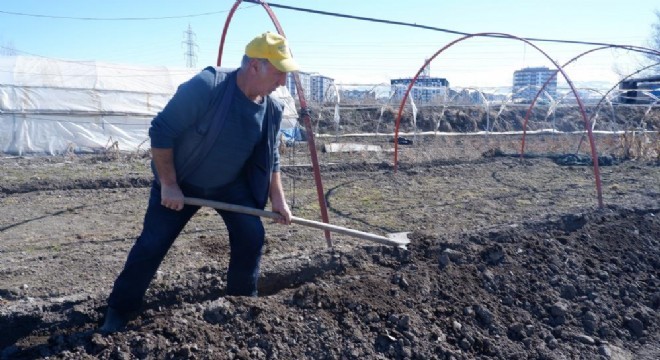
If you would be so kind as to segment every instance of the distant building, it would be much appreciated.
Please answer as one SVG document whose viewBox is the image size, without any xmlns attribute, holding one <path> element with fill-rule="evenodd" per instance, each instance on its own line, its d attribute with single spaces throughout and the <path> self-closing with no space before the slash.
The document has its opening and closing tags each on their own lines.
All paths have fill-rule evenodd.
<svg viewBox="0 0 660 360">
<path fill-rule="evenodd" d="M 549 78 L 552 78 L 545 88 L 544 90 L 554 99 L 557 94 L 557 82 L 556 71 L 545 67 L 528 67 L 514 72 L 513 77 L 513 97 L 514 101 L 531 101 Z M 538 101 L 545 101 L 545 99 L 541 97 Z"/>
<path fill-rule="evenodd" d="M 320 103 L 328 101 L 335 101 L 336 95 L 334 85 L 334 79 L 320 75 L 316 74 L 311 76 L 310 84 L 311 92 L 311 100 L 315 102 Z"/>
<path fill-rule="evenodd" d="M 303 94 L 305 99 L 310 99 L 310 89 L 311 73 L 301 72 L 297 72 L 303 90 Z M 291 72 L 287 74 L 286 85 L 285 85 L 289 91 L 292 96 L 296 99 L 298 98 L 298 90 L 295 83 L 294 78 L 294 73 Z"/>
<path fill-rule="evenodd" d="M 649 104 L 656 100 L 651 97 L 660 98 L 660 75 L 635 79 L 630 79 L 622 82 L 619 86 L 620 90 L 624 90 L 619 97 L 620 102 L 628 104 Z"/>
<path fill-rule="evenodd" d="M 376 92 L 373 90 L 357 90 L 340 90 L 339 92 L 342 103 L 374 103 L 376 100 Z"/>
<path fill-rule="evenodd" d="M 315 73 L 297 72 L 304 92 L 303 94 L 306 100 L 313 102 L 333 101 L 336 97 L 334 86 L 334 79 Z M 289 73 L 287 76 L 286 85 L 285 85 L 294 98 L 297 98 L 298 93 L 296 87 L 293 73 Z"/>
<path fill-rule="evenodd" d="M 421 75 L 420 73 L 420 77 L 427 78 L 429 78 L 431 75 L 431 70 L 430 63 L 427 63 L 423 69 Z M 426 62 L 430 59 L 425 59 L 425 63 Z"/>
<path fill-rule="evenodd" d="M 449 88 L 449 83 L 445 78 L 429 77 L 418 77 L 413 87 L 409 96 L 412 96 L 414 102 L 418 104 L 430 104 L 442 101 L 447 96 Z M 394 100 L 402 100 L 405 93 L 413 78 L 401 78 L 399 79 L 391 79 L 390 82 Z"/>
</svg>

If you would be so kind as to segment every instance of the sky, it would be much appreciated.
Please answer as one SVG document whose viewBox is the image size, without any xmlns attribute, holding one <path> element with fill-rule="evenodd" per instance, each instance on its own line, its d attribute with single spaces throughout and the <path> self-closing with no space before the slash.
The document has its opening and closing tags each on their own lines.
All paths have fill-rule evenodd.
<svg viewBox="0 0 660 360">
<path fill-rule="evenodd" d="M 513 71 L 526 67 L 544 66 L 554 68 L 552 62 L 538 51 L 536 46 L 558 63 L 563 64 L 578 54 L 596 47 L 535 41 L 530 44 L 514 39 L 472 37 L 457 41 L 465 36 L 425 29 L 349 19 L 278 8 L 277 4 L 356 16 L 410 23 L 468 33 L 503 33 L 522 38 L 538 38 L 607 43 L 648 47 L 653 25 L 659 21 L 660 2 L 656 0 L 617 1 L 609 0 L 443 0 L 417 0 L 395 1 L 368 0 L 278 0 L 270 3 L 289 41 L 292 52 L 304 71 L 331 77 L 339 84 L 385 84 L 391 79 L 413 77 L 428 59 L 444 48 L 430 64 L 431 76 L 446 78 L 452 87 L 479 88 L 511 86 Z M 0 54 L 11 48 L 16 54 L 79 61 L 91 60 L 130 65 L 185 67 L 187 63 L 185 41 L 188 28 L 194 33 L 196 68 L 217 64 L 219 43 L 233 0 L 198 1 L 142 0 L 93 1 L 89 0 L 2 0 L 0 4 Z M 566 73 L 574 84 L 609 86 L 643 66 L 644 59 L 638 52 L 607 49 L 589 54 L 565 68 Z M 221 66 L 237 67 L 247 42 L 262 32 L 276 30 L 263 6 L 243 1 L 230 21 Z"/>
</svg>

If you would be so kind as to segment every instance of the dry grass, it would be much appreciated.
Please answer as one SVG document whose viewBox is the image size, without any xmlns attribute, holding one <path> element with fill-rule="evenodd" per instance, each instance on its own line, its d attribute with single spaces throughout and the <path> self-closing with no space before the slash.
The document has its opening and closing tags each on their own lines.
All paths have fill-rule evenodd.
<svg viewBox="0 0 660 360">
<path fill-rule="evenodd" d="M 660 160 L 660 139 L 657 133 L 652 133 L 645 131 L 629 130 L 620 135 L 620 140 L 621 156 L 626 159 L 645 160 Z"/>
<path fill-rule="evenodd" d="M 484 154 L 493 153 L 505 154 L 514 156 L 522 151 L 522 135 L 501 135 L 497 134 L 481 135 L 462 134 L 447 136 L 422 135 L 405 137 L 414 141 L 413 145 L 398 145 L 398 162 L 411 164 L 426 163 L 436 161 L 470 161 L 482 158 Z M 384 163 L 394 164 L 394 145 L 389 136 L 372 137 L 346 136 L 344 137 L 323 137 L 315 139 L 319 164 Z M 596 150 L 600 156 L 606 155 L 621 159 L 645 161 L 660 161 L 660 137 L 655 133 L 630 131 L 623 134 L 594 134 Z M 588 139 L 580 134 L 527 134 L 524 146 L 524 154 L 558 155 L 571 154 L 590 155 L 590 147 Z M 298 166 L 311 164 L 311 158 L 306 143 L 299 143 L 292 147 L 283 148 L 281 161 L 284 166 Z M 328 153 L 322 151 L 324 143 L 355 143 L 380 145 L 383 150 L 379 152 Z"/>
</svg>

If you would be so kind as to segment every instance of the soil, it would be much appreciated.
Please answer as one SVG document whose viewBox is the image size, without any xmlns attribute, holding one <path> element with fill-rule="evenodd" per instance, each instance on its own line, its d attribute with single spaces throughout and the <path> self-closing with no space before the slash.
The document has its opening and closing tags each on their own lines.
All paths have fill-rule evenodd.
<svg viewBox="0 0 660 360">
<path fill-rule="evenodd" d="M 105 310 L 105 300 L 140 229 L 151 179 L 148 156 L 108 154 L 1 158 L 0 199 L 0 359 L 562 359 L 660 359 L 660 166 L 656 160 L 625 160 L 601 168 L 603 207 L 598 206 L 592 167 L 579 165 L 563 166 L 547 157 L 519 158 L 478 154 L 448 159 L 417 157 L 418 161 L 403 161 L 395 170 L 388 158 L 353 161 L 329 161 L 323 153 L 321 172 L 331 223 L 377 234 L 408 231 L 411 243 L 406 250 L 334 234 L 330 249 L 322 231 L 294 225 L 284 226 L 265 221 L 267 233 L 258 298 L 224 296 L 228 250 L 226 228 L 211 209 L 202 209 L 187 226 L 166 257 L 147 294 L 143 310 L 122 332 L 103 336 L 97 330 Z M 285 185 L 295 216 L 319 220 L 319 207 L 311 169 L 300 163 L 282 168 Z"/>
</svg>

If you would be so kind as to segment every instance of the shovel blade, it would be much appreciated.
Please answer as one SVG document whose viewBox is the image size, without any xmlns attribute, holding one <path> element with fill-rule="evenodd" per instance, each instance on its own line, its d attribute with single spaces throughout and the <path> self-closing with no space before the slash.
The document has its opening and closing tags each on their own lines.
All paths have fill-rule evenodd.
<svg viewBox="0 0 660 360">
<path fill-rule="evenodd" d="M 398 247 L 405 249 L 406 249 L 406 246 L 410 243 L 410 239 L 408 237 L 409 232 L 400 232 L 396 233 L 390 233 L 386 235 L 387 238 L 392 241 L 398 244 Z"/>
</svg>

